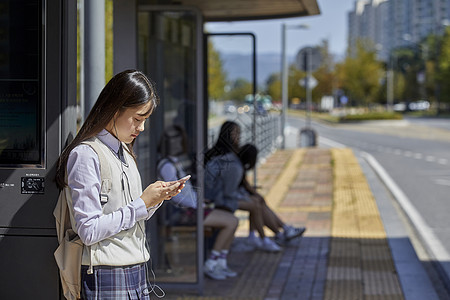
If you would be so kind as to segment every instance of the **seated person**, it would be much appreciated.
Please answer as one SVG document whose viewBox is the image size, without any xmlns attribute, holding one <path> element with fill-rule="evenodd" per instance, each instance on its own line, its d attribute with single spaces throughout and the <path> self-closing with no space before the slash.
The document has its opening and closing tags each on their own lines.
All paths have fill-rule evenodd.
<svg viewBox="0 0 450 300">
<path fill-rule="evenodd" d="M 240 128 L 237 123 L 230 121 L 226 121 L 221 127 L 217 142 L 205 155 L 205 198 L 210 199 L 214 202 L 215 207 L 234 213 L 236 209 L 249 211 L 250 215 L 250 222 L 254 225 L 260 236 L 260 245 L 259 249 L 271 252 L 278 252 L 282 249 L 272 240 L 265 236 L 263 226 L 263 207 L 259 201 L 250 201 L 248 194 L 243 193 L 240 189 L 240 185 L 244 176 L 244 168 L 238 156 L 240 133 Z"/>
<path fill-rule="evenodd" d="M 217 229 L 219 230 L 209 257 L 204 264 L 204 271 L 207 276 L 213 279 L 222 280 L 228 277 L 234 277 L 238 275 L 227 266 L 227 256 L 233 240 L 238 224 L 238 219 L 231 213 L 224 210 L 207 208 L 203 204 L 205 215 L 203 225 Z M 180 158 L 186 155 L 187 149 L 187 139 L 183 128 L 176 125 L 171 125 L 165 132 L 161 138 L 158 148 L 158 150 L 162 157 L 158 164 L 158 174 L 161 179 L 180 178 L 186 176 Z M 199 205 L 196 191 L 189 180 L 182 192 L 175 196 L 169 203 L 180 207 L 196 209 Z"/>
<path fill-rule="evenodd" d="M 283 245 L 295 238 L 300 236 L 305 232 L 306 228 L 302 227 L 297 228 L 286 224 L 272 211 L 265 201 L 264 197 L 257 192 L 256 189 L 251 186 L 245 176 L 244 177 L 241 183 L 241 189 L 243 192 L 248 194 L 251 201 L 257 201 L 262 206 L 263 214 L 263 222 L 275 235 L 275 240 L 279 245 Z M 239 149 L 239 157 L 244 167 L 245 171 L 248 171 L 254 168 L 256 164 L 258 152 L 257 148 L 251 144 L 246 144 Z M 257 247 L 261 247 L 260 240 L 255 235 L 255 225 L 250 222 L 250 230 L 248 239 L 248 243 Z"/>
</svg>

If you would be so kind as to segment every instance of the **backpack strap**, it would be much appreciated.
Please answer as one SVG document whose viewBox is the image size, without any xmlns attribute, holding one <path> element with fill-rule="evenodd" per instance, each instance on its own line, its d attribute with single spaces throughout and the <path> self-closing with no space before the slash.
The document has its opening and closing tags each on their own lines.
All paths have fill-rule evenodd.
<svg viewBox="0 0 450 300">
<path fill-rule="evenodd" d="M 102 142 L 98 138 L 94 137 L 94 138 L 84 141 L 81 143 L 89 146 L 95 151 L 98 157 L 100 165 L 101 182 L 100 199 L 102 206 L 107 203 L 108 199 L 108 195 L 111 190 L 112 182 L 112 174 L 110 165 L 108 161 L 100 144 L 98 144 Z M 90 256 L 90 263 L 89 267 L 87 271 L 88 274 L 93 274 L 92 255 L 91 247 L 88 247 Z"/>
<path fill-rule="evenodd" d="M 178 165 L 180 163 L 175 162 L 172 158 L 168 157 L 163 157 L 165 158 L 160 159 L 157 164 L 157 174 L 159 178 L 159 180 L 165 181 L 165 180 L 161 175 L 162 168 L 168 163 L 171 163 L 174 167 L 176 170 L 176 174 L 177 178 L 181 178 L 180 171 Z"/>
<path fill-rule="evenodd" d="M 91 147 L 96 153 L 99 159 L 100 167 L 101 179 L 101 183 L 100 200 L 102 205 L 106 204 L 108 200 L 108 195 L 111 190 L 112 181 L 111 168 L 109 163 L 105 155 L 101 145 L 97 144 L 102 142 L 96 138 L 95 138 L 82 142 L 82 144 L 85 144 Z"/>
</svg>

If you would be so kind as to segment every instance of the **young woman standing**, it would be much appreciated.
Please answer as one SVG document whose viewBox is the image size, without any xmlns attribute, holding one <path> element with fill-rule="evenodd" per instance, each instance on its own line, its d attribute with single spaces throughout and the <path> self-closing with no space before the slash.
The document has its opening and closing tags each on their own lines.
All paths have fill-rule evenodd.
<svg viewBox="0 0 450 300">
<path fill-rule="evenodd" d="M 60 190 L 69 186 L 72 200 L 70 207 L 76 226 L 75 230 L 84 244 L 81 271 L 81 299 L 150 299 L 146 276 L 146 262 L 151 258 L 145 246 L 145 221 L 151 217 L 162 202 L 178 194 L 184 186 L 186 179 L 170 182 L 157 181 L 142 191 L 141 181 L 133 148 L 134 141 L 144 129 L 144 124 L 159 103 L 154 86 L 143 73 L 135 70 L 127 70 L 116 75 L 110 80 L 101 92 L 94 106 L 77 135 L 61 154 L 57 167 L 56 182 Z M 101 172 L 105 167 L 109 167 L 111 175 L 110 182 L 103 181 Z M 100 166 L 100 154 L 108 162 L 107 166 Z"/>
</svg>

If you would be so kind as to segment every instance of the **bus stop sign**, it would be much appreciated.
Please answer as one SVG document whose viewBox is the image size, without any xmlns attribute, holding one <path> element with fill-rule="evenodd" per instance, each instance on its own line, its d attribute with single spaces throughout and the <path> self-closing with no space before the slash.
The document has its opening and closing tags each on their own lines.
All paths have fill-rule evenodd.
<svg viewBox="0 0 450 300">
<path fill-rule="evenodd" d="M 322 56 L 319 47 L 303 47 L 298 53 L 296 57 L 296 61 L 297 67 L 301 70 L 305 72 L 309 71 L 313 72 L 319 68 L 322 62 Z M 308 58 L 310 61 L 310 70 L 308 70 Z M 310 58 L 307 57 L 310 55 Z"/>
</svg>

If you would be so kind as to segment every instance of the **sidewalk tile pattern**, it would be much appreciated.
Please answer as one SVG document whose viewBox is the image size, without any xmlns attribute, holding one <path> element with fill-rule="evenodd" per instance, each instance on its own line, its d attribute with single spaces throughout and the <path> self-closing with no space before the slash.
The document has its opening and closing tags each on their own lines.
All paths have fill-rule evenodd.
<svg viewBox="0 0 450 300">
<path fill-rule="evenodd" d="M 369 186 L 355 157 L 350 149 L 332 149 L 332 154 L 334 166 L 334 195 L 332 221 L 332 234 L 329 257 L 325 295 L 325 299 L 335 300 L 342 299 L 403 299 L 403 295 L 393 262 L 383 226 L 375 200 L 370 190 Z"/>
<path fill-rule="evenodd" d="M 303 237 L 293 240 L 279 253 L 268 253 L 256 250 L 250 251 L 241 246 L 245 244 L 243 236 L 248 235 L 248 216 L 240 212 L 236 215 L 241 219 L 236 239 L 229 257 L 229 266 L 240 274 L 236 277 L 221 281 L 206 279 L 203 296 L 195 296 L 167 291 L 166 299 L 191 299 L 220 300 L 243 299 L 285 300 L 298 299 L 322 300 L 383 299 L 404 299 L 386 239 L 386 235 L 373 196 L 357 161 L 350 149 L 303 149 L 276 151 L 258 169 L 258 185 L 270 207 L 287 223 L 296 226 L 306 226 L 307 230 Z"/>
</svg>

